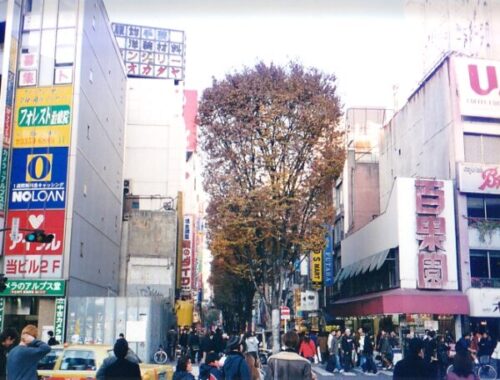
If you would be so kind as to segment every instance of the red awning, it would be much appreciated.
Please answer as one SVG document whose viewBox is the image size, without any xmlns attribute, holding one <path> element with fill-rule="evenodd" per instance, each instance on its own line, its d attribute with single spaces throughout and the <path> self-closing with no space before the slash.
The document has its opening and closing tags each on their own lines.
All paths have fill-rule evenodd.
<svg viewBox="0 0 500 380">
<path fill-rule="evenodd" d="M 360 316 L 394 314 L 436 314 L 469 315 L 469 304 L 467 296 L 459 291 L 444 290 L 442 291 L 433 291 L 406 289 L 395 289 L 384 292 L 368 294 L 362 296 L 339 300 L 329 307 L 329 312 L 334 315 L 343 317 L 352 316 Z"/>
</svg>

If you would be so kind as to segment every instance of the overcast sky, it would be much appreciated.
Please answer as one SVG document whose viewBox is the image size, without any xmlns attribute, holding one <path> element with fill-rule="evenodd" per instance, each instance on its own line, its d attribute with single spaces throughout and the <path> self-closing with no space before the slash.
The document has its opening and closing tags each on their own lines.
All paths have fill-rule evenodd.
<svg viewBox="0 0 500 380">
<path fill-rule="evenodd" d="M 219 0 L 104 0 L 107 8 L 110 21 L 115 22 L 184 30 L 186 34 L 186 87 L 200 91 L 211 85 L 211 77 L 222 78 L 225 73 L 240 69 L 244 66 L 252 66 L 260 60 L 282 64 L 290 60 L 297 60 L 307 66 L 313 66 L 337 76 L 340 96 L 346 107 L 365 106 L 393 108 L 393 86 L 397 84 L 406 92 L 415 87 L 421 75 L 413 65 L 416 53 L 411 47 L 410 32 L 405 17 L 403 0 Z"/>
</svg>

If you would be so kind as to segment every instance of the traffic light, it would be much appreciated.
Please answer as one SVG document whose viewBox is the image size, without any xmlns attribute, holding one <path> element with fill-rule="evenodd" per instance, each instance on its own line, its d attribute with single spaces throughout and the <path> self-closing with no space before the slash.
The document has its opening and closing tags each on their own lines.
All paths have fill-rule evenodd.
<svg viewBox="0 0 500 380">
<path fill-rule="evenodd" d="M 0 274 L 0 292 L 4 292 L 7 287 L 7 283 L 8 279 L 4 274 Z"/>
<path fill-rule="evenodd" d="M 25 240 L 26 242 L 35 243 L 50 243 L 54 240 L 54 235 L 52 234 L 45 234 L 44 231 L 38 230 L 36 230 L 26 235 Z"/>
</svg>

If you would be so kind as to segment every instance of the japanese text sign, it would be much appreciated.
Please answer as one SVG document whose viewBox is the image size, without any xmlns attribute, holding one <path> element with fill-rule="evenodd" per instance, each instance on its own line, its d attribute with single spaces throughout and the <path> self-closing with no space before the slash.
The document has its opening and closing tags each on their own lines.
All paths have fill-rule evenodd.
<svg viewBox="0 0 500 380">
<path fill-rule="evenodd" d="M 65 210 L 41 210 L 13 211 L 9 211 L 7 218 L 7 227 L 12 227 L 16 222 L 19 228 L 19 232 L 15 234 L 11 229 L 10 233 L 6 231 L 4 252 L 6 256 L 11 255 L 62 255 L 64 246 L 63 242 L 64 236 Z M 42 230 L 47 234 L 54 234 L 54 239 L 49 243 L 34 243 L 26 242 L 24 236 L 27 232 L 24 230 Z"/>
<path fill-rule="evenodd" d="M 62 276 L 62 255 L 55 256 L 51 255 L 11 255 L 5 256 L 4 263 L 4 272 L 8 278 L 57 278 Z"/>
<path fill-rule="evenodd" d="M 65 280 L 23 280 L 9 279 L 7 282 L 7 288 L 2 292 L 0 292 L 0 296 L 14 296 L 18 295 L 33 296 L 65 296 Z"/>
<path fill-rule="evenodd" d="M 66 311 L 66 298 L 57 298 L 55 304 L 54 328 L 54 336 L 57 341 L 62 342 L 64 341 L 64 331 Z"/>
<path fill-rule="evenodd" d="M 73 91 L 72 86 L 55 86 L 53 87 L 38 87 L 18 89 L 16 93 L 16 102 L 14 114 L 13 146 L 21 148 L 24 147 L 43 147 L 47 146 L 54 147 L 66 147 L 70 145 L 71 120 L 72 116 L 72 99 Z"/>
<path fill-rule="evenodd" d="M 55 148 L 24 148 L 12 150 L 12 164 L 10 186 L 9 209 L 61 209 L 65 207 L 68 152 L 68 148 L 57 147 Z"/>
<path fill-rule="evenodd" d="M 415 180 L 416 196 L 416 212 L 417 216 L 416 225 L 416 236 L 419 243 L 418 264 L 418 287 L 421 288 L 441 289 L 446 284 L 447 278 L 447 262 L 446 258 L 444 244 L 446 240 L 446 219 L 441 216 L 445 207 L 445 199 L 442 181 L 428 180 Z"/>
<path fill-rule="evenodd" d="M 185 39 L 184 32 L 179 30 L 165 29 L 133 25 L 112 23 L 112 28 L 123 57 L 128 76 L 148 77 L 152 77 L 168 79 L 184 79 L 185 56 Z"/>
</svg>

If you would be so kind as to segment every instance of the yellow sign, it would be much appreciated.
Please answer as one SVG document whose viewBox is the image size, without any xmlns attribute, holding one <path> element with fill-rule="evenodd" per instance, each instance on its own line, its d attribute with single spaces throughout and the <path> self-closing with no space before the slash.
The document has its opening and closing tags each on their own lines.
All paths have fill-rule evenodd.
<svg viewBox="0 0 500 380">
<path fill-rule="evenodd" d="M 184 300 L 177 300 L 176 303 L 176 308 L 177 322 L 179 326 L 185 326 L 190 327 L 193 323 L 193 313 L 194 305 L 192 301 Z"/>
<path fill-rule="evenodd" d="M 17 148 L 28 147 L 66 147 L 70 145 L 72 112 L 73 86 L 53 86 L 47 87 L 17 88 L 16 95 L 14 117 L 13 146 Z"/>
<path fill-rule="evenodd" d="M 322 252 L 314 252 L 313 254 L 312 252 L 311 267 L 311 281 L 315 284 L 321 284 L 322 282 L 322 271 Z"/>
</svg>

